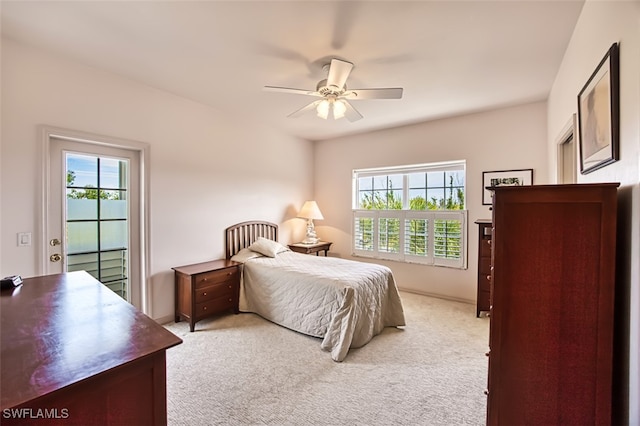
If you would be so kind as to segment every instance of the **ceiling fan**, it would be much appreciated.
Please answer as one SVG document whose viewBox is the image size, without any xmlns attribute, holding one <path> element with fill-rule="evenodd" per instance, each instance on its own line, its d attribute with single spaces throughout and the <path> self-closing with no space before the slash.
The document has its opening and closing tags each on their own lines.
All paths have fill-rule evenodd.
<svg viewBox="0 0 640 426">
<path fill-rule="evenodd" d="M 312 96 L 321 98 L 291 113 L 287 117 L 298 117 L 311 110 L 315 109 L 319 117 L 327 119 L 331 111 L 334 119 L 345 117 L 352 123 L 364 117 L 348 101 L 357 100 L 380 99 L 402 99 L 403 88 L 348 89 L 345 83 L 354 65 L 349 62 L 337 59 L 332 59 L 330 64 L 324 65 L 323 70 L 327 72 L 327 78 L 317 83 L 316 91 L 272 86 L 265 86 L 263 90 Z"/>
</svg>

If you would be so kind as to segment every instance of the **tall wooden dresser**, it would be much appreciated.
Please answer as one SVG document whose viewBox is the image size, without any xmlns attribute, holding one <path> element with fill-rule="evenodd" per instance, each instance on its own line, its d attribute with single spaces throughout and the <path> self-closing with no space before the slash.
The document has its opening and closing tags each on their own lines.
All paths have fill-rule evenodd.
<svg viewBox="0 0 640 426">
<path fill-rule="evenodd" d="M 491 248 L 492 224 L 491 220 L 482 219 L 474 222 L 478 225 L 478 271 L 477 288 L 476 311 L 476 316 L 479 317 L 481 312 L 489 312 L 490 308 L 491 256 Z"/>
<path fill-rule="evenodd" d="M 613 324 L 615 270 L 617 183 L 607 184 L 551 185 L 494 188 L 493 209 L 492 262 L 492 302 L 490 322 L 487 425 L 606 425 L 611 423 L 612 388 Z"/>
</svg>

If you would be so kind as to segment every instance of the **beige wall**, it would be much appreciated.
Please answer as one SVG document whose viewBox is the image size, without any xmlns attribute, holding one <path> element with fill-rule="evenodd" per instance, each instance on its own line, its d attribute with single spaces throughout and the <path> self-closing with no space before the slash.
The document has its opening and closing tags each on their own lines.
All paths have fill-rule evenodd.
<svg viewBox="0 0 640 426">
<path fill-rule="evenodd" d="M 304 222 L 294 216 L 304 201 L 312 196 L 313 150 L 311 142 L 290 137 L 246 120 L 227 116 L 208 107 L 111 74 L 45 54 L 3 39 L 2 43 L 1 218 L 1 246 L 0 275 L 19 274 L 26 277 L 39 274 L 40 222 L 41 142 L 37 128 L 41 124 L 144 142 L 150 144 L 150 251 L 149 280 L 151 308 L 149 314 L 156 319 L 173 317 L 173 276 L 171 267 L 225 256 L 223 228 L 239 221 L 255 219 L 269 220 L 281 224 L 281 242 L 301 239 L 304 233 Z M 17 232 L 33 232 L 32 247 L 17 247 Z"/>
<path fill-rule="evenodd" d="M 392 268 L 400 288 L 416 292 L 441 296 L 475 303 L 476 295 L 477 260 L 477 226 L 473 222 L 480 218 L 491 218 L 489 208 L 482 205 L 482 171 L 534 168 L 534 183 L 546 183 L 547 176 L 546 129 L 546 103 L 540 102 L 524 105 L 336 139 L 315 143 L 315 190 L 316 198 L 325 218 L 316 227 L 320 237 L 334 242 L 333 252 L 350 259 L 351 245 L 352 169 L 403 165 L 454 160 L 466 160 L 467 207 L 469 211 L 469 233 L 468 270 L 463 270 L 403 263 L 380 261 Z"/>
<path fill-rule="evenodd" d="M 638 347 L 640 340 L 640 220 L 640 166 L 640 1 L 586 1 L 548 100 L 549 145 L 550 163 L 555 164 L 555 144 L 563 125 L 572 114 L 577 112 L 577 95 L 612 43 L 619 42 L 620 56 L 620 161 L 586 175 L 578 175 L 578 182 L 620 182 L 619 207 L 617 308 L 618 332 L 616 362 L 615 402 L 616 422 L 622 424 L 640 425 L 640 352 Z"/>
</svg>

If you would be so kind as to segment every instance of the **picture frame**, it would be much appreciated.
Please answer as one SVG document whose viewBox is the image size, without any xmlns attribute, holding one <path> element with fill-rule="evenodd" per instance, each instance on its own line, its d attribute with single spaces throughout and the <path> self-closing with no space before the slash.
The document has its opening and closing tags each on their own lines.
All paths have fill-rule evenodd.
<svg viewBox="0 0 640 426">
<path fill-rule="evenodd" d="M 578 95 L 578 130 L 580 153 L 580 168 L 581 174 L 588 174 L 619 160 L 619 58 L 618 43 L 613 43 Z"/>
<path fill-rule="evenodd" d="M 515 169 L 517 170 L 485 171 L 482 175 L 483 205 L 491 205 L 493 193 L 486 187 L 509 186 L 516 186 L 533 185 L 533 169 Z"/>
</svg>

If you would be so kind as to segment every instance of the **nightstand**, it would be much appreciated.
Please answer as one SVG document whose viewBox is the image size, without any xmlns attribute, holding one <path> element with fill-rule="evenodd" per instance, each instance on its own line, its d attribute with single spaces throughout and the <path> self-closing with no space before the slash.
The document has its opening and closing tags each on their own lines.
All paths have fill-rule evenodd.
<svg viewBox="0 0 640 426">
<path fill-rule="evenodd" d="M 314 244 L 309 244 L 299 243 L 289 244 L 288 246 L 292 251 L 300 253 L 309 254 L 315 253 L 317 257 L 320 251 L 324 251 L 325 258 L 329 249 L 333 242 L 325 242 L 321 241 Z"/>
<path fill-rule="evenodd" d="M 179 323 L 182 318 L 190 323 L 190 331 L 194 332 L 195 322 L 231 309 L 237 315 L 238 311 L 240 275 L 239 267 L 240 263 L 225 259 L 171 268 L 175 271 L 175 321 Z"/>
</svg>

